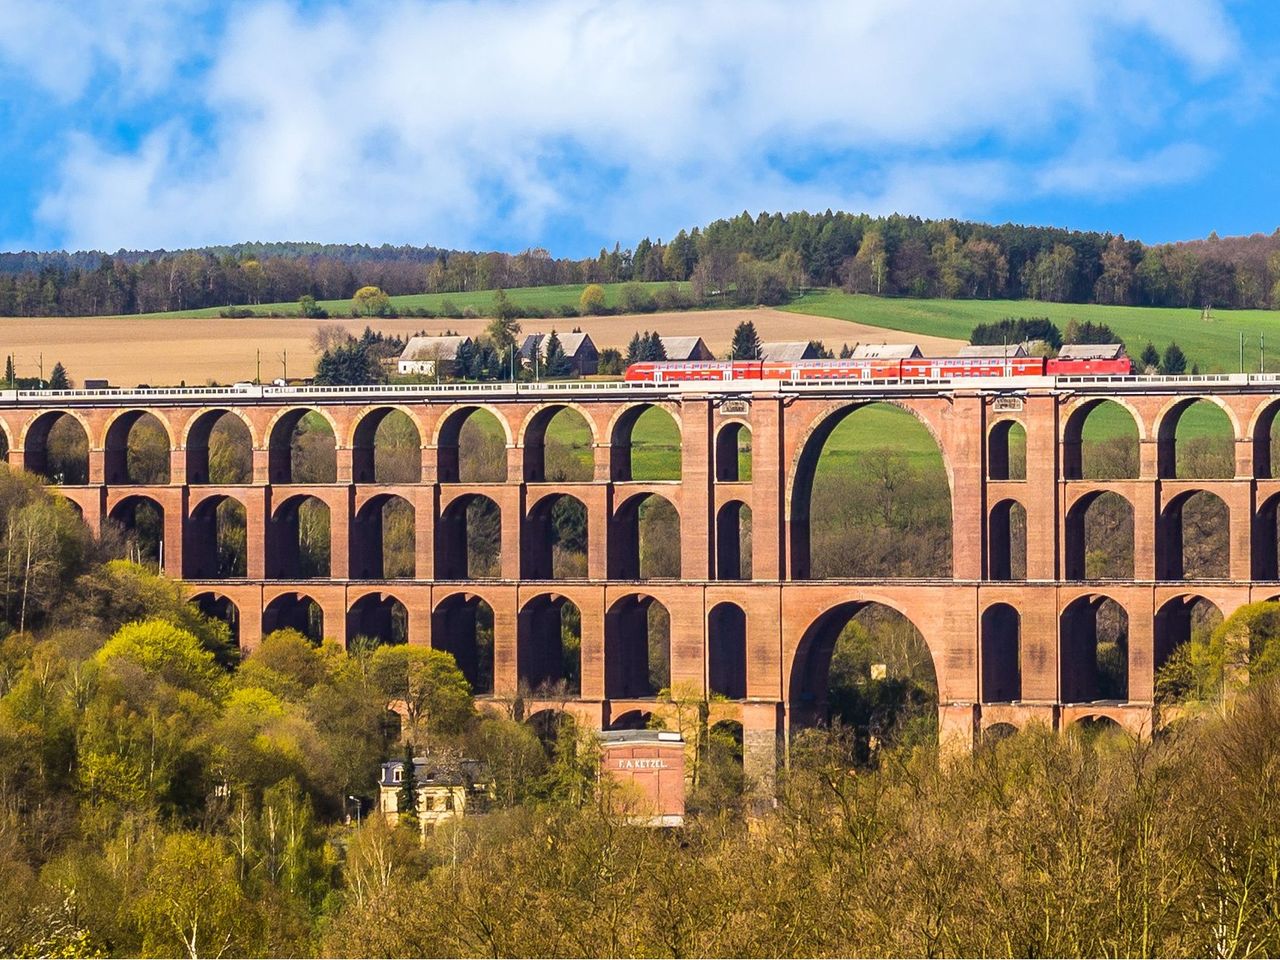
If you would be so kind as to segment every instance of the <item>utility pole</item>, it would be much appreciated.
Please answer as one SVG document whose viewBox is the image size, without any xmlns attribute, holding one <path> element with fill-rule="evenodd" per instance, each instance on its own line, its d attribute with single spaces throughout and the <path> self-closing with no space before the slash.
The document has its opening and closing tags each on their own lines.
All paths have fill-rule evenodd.
<svg viewBox="0 0 1280 960">
<path fill-rule="evenodd" d="M 261 384 L 261 352 L 260 348 L 256 350 L 256 367 L 255 384 Z"/>
<path fill-rule="evenodd" d="M 1244 360 L 1244 332 L 1240 331 L 1239 335 L 1240 341 L 1239 352 L 1240 350 L 1240 372 L 1245 373 Z"/>
</svg>

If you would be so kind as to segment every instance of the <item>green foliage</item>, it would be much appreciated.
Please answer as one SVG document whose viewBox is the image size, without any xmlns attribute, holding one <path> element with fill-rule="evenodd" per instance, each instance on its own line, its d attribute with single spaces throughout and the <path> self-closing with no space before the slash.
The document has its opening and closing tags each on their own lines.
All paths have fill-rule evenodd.
<svg viewBox="0 0 1280 960">
<path fill-rule="evenodd" d="M 1138 362 L 1139 372 L 1158 372 L 1160 364 L 1160 355 L 1154 344 L 1148 341 L 1142 351 Z"/>
<path fill-rule="evenodd" d="M 303 318 L 322 319 L 328 318 L 329 314 L 328 310 L 318 305 L 315 297 L 309 294 L 304 294 L 299 300 L 299 313 Z"/>
<path fill-rule="evenodd" d="M 565 352 L 554 327 L 547 338 L 545 349 L 545 374 L 547 378 L 554 379 L 568 377 L 572 372 L 572 364 Z"/>
<path fill-rule="evenodd" d="M 429 735 L 448 735 L 460 733 L 474 714 L 469 684 L 451 655 L 439 650 L 416 646 L 396 645 L 377 647 L 369 661 L 369 676 L 388 701 L 401 701 L 404 706 L 407 727 L 406 738 L 421 745 Z"/>
<path fill-rule="evenodd" d="M 598 284 L 590 284 L 583 289 L 579 301 L 579 312 L 584 315 L 596 315 L 604 312 L 605 304 L 605 290 Z"/>
<path fill-rule="evenodd" d="M 1266 601 L 1243 605 L 1212 630 L 1193 629 L 1189 641 L 1179 645 L 1156 673 L 1156 696 L 1161 703 L 1178 703 L 1194 701 L 1216 701 L 1245 687 L 1269 683 L 1280 671 L 1280 602 Z"/>
<path fill-rule="evenodd" d="M 1187 358 L 1176 342 L 1171 342 L 1166 348 L 1161 360 L 1161 373 L 1168 375 L 1181 375 L 1185 373 L 1187 368 Z"/>
<path fill-rule="evenodd" d="M 730 352 L 730 360 L 759 360 L 761 353 L 761 342 L 752 321 L 748 320 L 738 324 L 733 335 Z"/>
<path fill-rule="evenodd" d="M 1043 341 L 1055 350 L 1061 347 L 1064 341 L 1063 336 L 1056 325 L 1046 317 L 1005 317 L 994 323 L 981 323 L 974 327 L 970 335 L 970 343 L 977 345 L 1011 345 L 1038 340 Z"/>
<path fill-rule="evenodd" d="M 351 304 L 353 315 L 362 316 L 390 316 L 393 312 L 391 302 L 387 294 L 377 286 L 363 286 L 353 295 Z"/>
<path fill-rule="evenodd" d="M 354 338 L 349 338 L 346 342 L 334 346 L 324 351 L 317 363 L 314 381 L 317 385 L 339 386 L 371 384 L 385 382 L 385 375 L 377 357 L 368 344 Z"/>
<path fill-rule="evenodd" d="M 96 654 L 95 662 L 105 669 L 118 672 L 137 669 L 150 679 L 209 698 L 220 697 L 225 679 L 211 652 L 205 648 L 194 634 L 162 619 L 150 619 L 127 624 L 119 629 Z"/>
<path fill-rule="evenodd" d="M 1073 319 L 1068 323 L 1062 342 L 1069 344 L 1111 344 L 1123 342 L 1106 323 L 1087 320 L 1083 322 Z"/>
<path fill-rule="evenodd" d="M 66 390 L 71 388 L 71 384 L 64 366 L 61 362 L 56 362 L 51 372 L 48 384 L 48 388 L 52 390 Z"/>
</svg>

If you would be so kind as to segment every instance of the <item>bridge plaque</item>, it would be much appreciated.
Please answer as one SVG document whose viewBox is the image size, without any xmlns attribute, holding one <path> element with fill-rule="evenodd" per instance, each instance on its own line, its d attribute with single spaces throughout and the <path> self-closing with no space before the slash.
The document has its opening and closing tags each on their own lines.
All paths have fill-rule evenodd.
<svg viewBox="0 0 1280 960">
<path fill-rule="evenodd" d="M 727 399 L 722 402 L 718 408 L 718 412 L 722 415 L 747 415 L 750 411 L 750 401 L 743 399 Z"/>
<path fill-rule="evenodd" d="M 1022 412 L 1024 405 L 1023 398 L 1014 396 L 1001 396 L 994 399 L 992 406 L 993 412 Z"/>
</svg>

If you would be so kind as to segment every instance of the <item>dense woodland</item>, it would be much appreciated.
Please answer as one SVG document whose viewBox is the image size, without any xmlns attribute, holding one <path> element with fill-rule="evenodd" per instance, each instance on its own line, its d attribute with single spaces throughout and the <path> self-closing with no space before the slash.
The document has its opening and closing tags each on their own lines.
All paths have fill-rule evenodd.
<svg viewBox="0 0 1280 960">
<path fill-rule="evenodd" d="M 1009 224 L 997 226 L 953 220 L 935 221 L 897 215 L 885 217 L 829 212 L 741 215 L 655 241 L 647 237 L 625 250 L 620 243 L 590 259 L 557 258 L 541 247 L 517 254 L 456 252 L 432 248 L 292 243 L 246 244 L 191 250 L 0 254 L 0 315 L 108 315 L 319 299 L 348 299 L 362 286 L 377 286 L 391 295 L 598 282 L 692 281 L 692 304 L 731 290 L 742 303 L 778 303 L 805 286 L 840 286 L 849 291 L 888 296 L 1037 299 L 1050 301 L 1195 307 L 1280 307 L 1280 232 L 1149 246 L 1111 234 Z"/>
</svg>

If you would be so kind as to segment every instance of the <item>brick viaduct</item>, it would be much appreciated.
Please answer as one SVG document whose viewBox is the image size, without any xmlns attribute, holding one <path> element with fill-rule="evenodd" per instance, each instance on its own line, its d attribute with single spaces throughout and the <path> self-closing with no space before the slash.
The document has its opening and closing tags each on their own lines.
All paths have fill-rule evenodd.
<svg viewBox="0 0 1280 960">
<path fill-rule="evenodd" d="M 635 679 L 647 666 L 645 611 L 654 600 L 669 611 L 671 682 L 716 693 L 711 718 L 742 723 L 748 773 L 769 782 L 793 726 L 822 713 L 831 647 L 848 615 L 867 603 L 881 603 L 907 616 L 927 641 L 938 680 L 942 737 L 971 745 L 984 728 L 1039 719 L 1059 729 L 1085 717 L 1107 717 L 1138 733 L 1153 724 L 1153 671 L 1189 630 L 1189 602 L 1204 597 L 1227 616 L 1241 604 L 1278 595 L 1275 520 L 1280 478 L 1270 477 L 1270 430 L 1280 399 L 1270 376 L 1190 378 L 1031 378 L 927 384 L 560 384 L 352 388 L 254 388 L 0 393 L 0 426 L 12 466 L 43 472 L 48 428 L 63 415 L 76 418 L 89 440 L 88 484 L 57 487 L 95 528 L 127 502 L 146 497 L 163 511 L 164 570 L 186 581 L 193 597 L 228 599 L 238 610 L 240 644 L 251 648 L 266 629 L 296 622 L 299 598 L 310 598 L 323 613 L 324 634 L 339 641 L 377 627 L 392 597 L 407 611 L 407 641 L 450 649 L 473 676 L 476 669 L 458 638 L 473 629 L 477 598 L 493 609 L 493 695 L 511 696 L 558 655 L 558 619 L 547 629 L 546 614 L 567 597 L 581 612 L 581 690 L 567 708 L 598 728 L 662 708 Z M 875 400 L 891 402 L 917 416 L 939 444 L 951 488 L 953 577 L 933 580 L 808 580 L 808 488 L 822 443 L 844 415 Z M 1085 581 L 1081 513 L 1102 492 L 1117 493 L 1131 504 L 1134 528 L 1134 576 L 1124 580 Z M 1177 418 L 1199 398 L 1223 408 L 1234 431 L 1234 477 L 1192 481 L 1174 477 Z M 1135 478 L 1112 481 L 1081 480 L 1081 427 L 1090 409 L 1112 399 L 1131 412 L 1139 436 L 1140 468 Z M 1220 496 L 1229 513 L 1229 576 L 1191 583 L 1181 577 L 1181 504 L 1196 490 Z M 392 494 L 415 508 L 415 577 L 386 581 L 370 558 L 366 510 Z M 629 430 L 649 405 L 668 410 L 681 432 L 682 480 L 666 482 L 631 481 Z M 274 555 L 289 550 L 288 506 L 304 495 L 322 500 L 332 515 L 330 577 L 300 581 Z M 657 492 L 680 513 L 680 579 L 639 580 L 635 503 Z M 451 555 L 459 547 L 456 506 L 481 494 L 501 510 L 501 560 L 497 578 L 468 580 Z M 581 412 L 592 432 L 594 481 L 570 484 L 545 482 L 542 439 L 550 417 L 567 406 Z M 460 423 L 477 408 L 491 411 L 506 432 L 507 482 L 459 483 L 457 441 Z M 545 507 L 562 494 L 579 499 L 589 520 L 586 578 L 550 580 Z M 410 416 L 421 439 L 421 482 L 392 485 L 375 482 L 372 438 L 378 421 L 394 408 Z M 288 436 L 307 409 L 327 417 L 336 439 L 337 483 L 291 484 Z M 1095 611 L 1104 597 L 1118 603 L 1128 617 L 1128 690 L 1119 699 L 1098 699 Z M 211 579 L 208 505 L 233 497 L 247 511 L 247 577 Z M 245 423 L 252 439 L 252 483 L 233 486 L 208 485 L 210 424 L 228 412 Z M 170 437 L 170 483 L 145 486 L 129 483 L 124 440 L 143 412 L 156 416 Z M 1025 580 L 1010 582 L 1008 509 L 1015 502 L 1026 511 Z M 1007 436 L 1014 421 L 1026 429 L 1026 478 L 1007 479 Z M 737 580 L 737 518 L 750 508 L 752 579 Z M 750 431 L 751 481 L 737 480 L 736 440 Z"/>
</svg>

